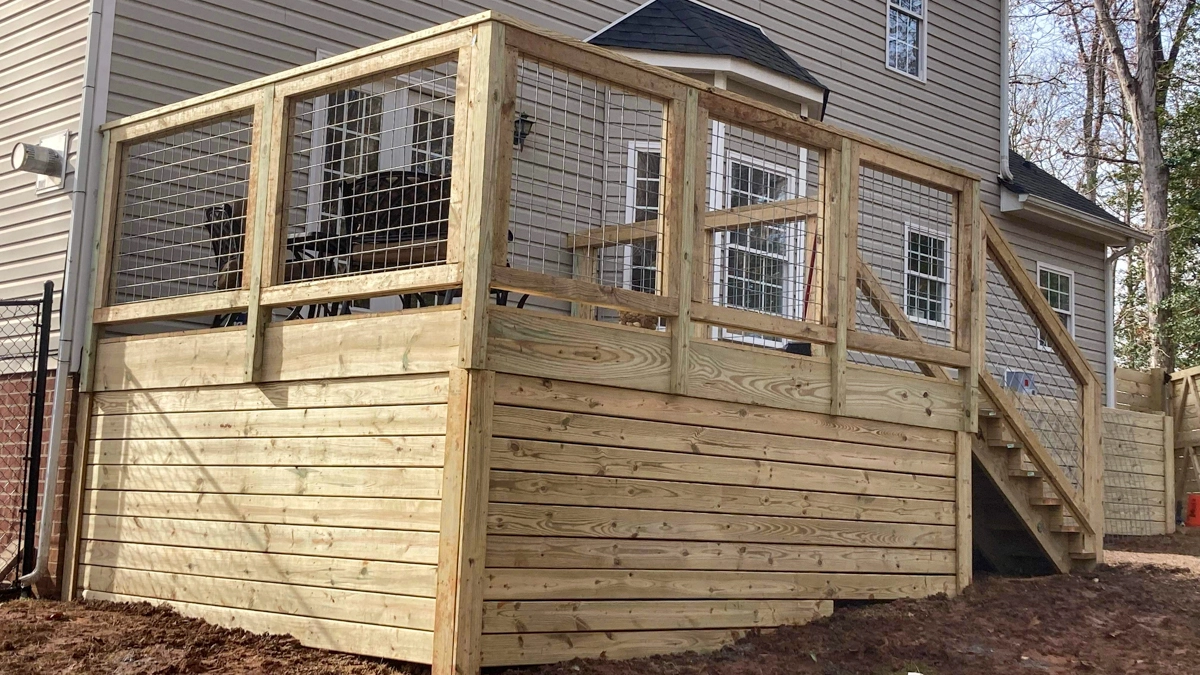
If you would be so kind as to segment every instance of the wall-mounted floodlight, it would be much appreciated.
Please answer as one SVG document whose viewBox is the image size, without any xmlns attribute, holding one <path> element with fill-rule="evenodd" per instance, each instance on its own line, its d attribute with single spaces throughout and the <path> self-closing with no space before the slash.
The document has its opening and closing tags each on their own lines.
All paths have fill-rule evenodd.
<svg viewBox="0 0 1200 675">
<path fill-rule="evenodd" d="M 58 188 L 62 186 L 67 173 L 67 146 L 69 142 L 69 132 L 65 132 L 40 139 L 39 144 L 25 143 L 17 143 L 12 152 L 11 161 L 13 170 L 31 173 L 38 175 L 37 188 L 39 192 Z"/>
</svg>

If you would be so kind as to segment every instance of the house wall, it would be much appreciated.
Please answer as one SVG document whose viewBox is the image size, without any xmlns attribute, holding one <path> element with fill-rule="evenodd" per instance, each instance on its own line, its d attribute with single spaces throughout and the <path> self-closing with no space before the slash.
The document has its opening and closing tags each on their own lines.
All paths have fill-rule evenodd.
<svg viewBox="0 0 1200 675">
<path fill-rule="evenodd" d="M 246 339 L 244 327 L 105 339 L 98 344 L 84 467 L 77 585 L 84 599 L 165 602 L 185 614 L 257 632 L 289 633 L 310 646 L 424 663 L 431 661 L 449 389 L 447 372 L 457 356 L 458 311 L 430 311 L 274 324 L 266 330 L 262 383 L 242 384 Z M 380 354 L 403 354 L 403 358 L 381 359 Z"/>
<path fill-rule="evenodd" d="M 0 110 L 0 299 L 39 298 L 46 279 L 56 282 L 56 308 L 61 287 L 71 216 L 71 201 L 67 192 L 75 176 L 68 174 L 65 187 L 36 195 L 36 176 L 11 170 L 11 150 L 19 142 L 37 143 L 41 138 L 66 130 L 72 133 L 67 163 L 75 166 L 87 44 L 89 3 L 85 0 L 56 0 L 44 2 L 9 2 L 0 7 Z M 57 309 L 54 316 L 55 333 L 51 340 L 57 345 Z"/>
</svg>

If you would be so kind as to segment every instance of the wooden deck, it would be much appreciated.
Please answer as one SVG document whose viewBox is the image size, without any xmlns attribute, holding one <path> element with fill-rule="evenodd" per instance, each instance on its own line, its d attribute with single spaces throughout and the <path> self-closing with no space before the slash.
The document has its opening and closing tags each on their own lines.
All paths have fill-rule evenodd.
<svg viewBox="0 0 1200 675">
<path fill-rule="evenodd" d="M 896 599 L 957 592 L 971 582 L 971 460 L 982 413 L 1007 418 L 1080 527 L 1074 536 L 1096 558 L 1100 547 L 1098 387 L 1089 367 L 978 202 L 978 179 L 956 167 L 822 124 L 488 13 L 110 124 L 91 337 L 86 348 L 71 524 L 74 564 L 66 592 L 88 598 L 161 602 L 221 624 L 293 635 L 312 646 L 432 664 L 437 675 L 472 674 L 484 665 L 515 665 L 601 655 L 614 658 L 718 647 L 749 631 L 828 616 L 835 600 Z M 400 74 L 449 59 L 458 64 L 446 258 L 431 266 L 289 283 L 283 269 L 292 117 L 298 100 L 382 75 Z M 521 57 L 560 65 L 652 98 L 665 110 L 661 212 L 655 239 L 661 258 L 653 291 L 507 266 L 514 78 Z M 128 145 L 249 111 L 254 121 L 241 288 L 122 303 L 112 293 Z M 956 308 L 940 341 L 927 340 L 859 252 L 858 186 L 864 165 L 948 198 L 953 243 L 944 299 Z M 1071 485 L 985 366 L 985 260 L 1016 277 L 1014 290 L 1074 374 L 1083 438 L 1079 486 Z M 716 301 L 709 266 L 714 230 L 747 226 L 800 202 L 813 225 L 803 254 L 815 264 L 799 318 L 768 315 Z M 762 208 L 705 211 L 709 119 L 736 120 L 758 134 L 812 147 L 819 180 L 811 196 Z M 461 300 L 437 307 L 285 321 L 275 309 L 458 288 Z M 246 325 L 119 337 L 113 331 L 233 312 L 245 313 Z M 883 333 L 864 330 L 855 319 L 858 294 L 892 327 Z M 523 310 L 494 304 L 496 288 L 544 299 Z M 659 331 L 605 322 L 620 312 L 650 314 Z M 809 342 L 813 357 L 783 352 L 786 340 Z M 729 334 L 775 336 L 770 348 Z M 989 387 L 988 411 L 981 410 L 981 383 Z"/>
</svg>

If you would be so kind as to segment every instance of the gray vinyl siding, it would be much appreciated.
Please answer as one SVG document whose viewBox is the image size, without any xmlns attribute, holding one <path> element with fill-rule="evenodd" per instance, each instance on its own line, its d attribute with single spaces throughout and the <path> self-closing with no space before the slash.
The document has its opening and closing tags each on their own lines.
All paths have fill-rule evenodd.
<svg viewBox="0 0 1200 675">
<path fill-rule="evenodd" d="M 831 90 L 826 119 L 971 169 L 983 178 L 983 203 L 998 215 L 1000 34 L 1000 0 L 932 0 L 929 5 L 926 80 L 918 81 L 885 68 L 886 0 L 764 0 L 708 0 L 711 5 L 764 26 L 768 33 Z M 261 0 L 118 0 L 109 117 L 120 117 L 312 61 L 317 48 L 339 53 L 486 9 L 496 10 L 576 37 L 585 37 L 637 6 L 637 0 L 548 0 L 482 3 L 356 0 L 352 2 Z M 1061 242 L 1033 232 L 1019 224 L 998 218 L 1032 273 L 1037 259 L 1077 271 L 1077 338 L 1099 371 L 1103 365 L 1103 247 L 1080 241 Z"/>
<path fill-rule="evenodd" d="M 11 170 L 11 151 L 16 142 L 37 142 L 43 137 L 68 129 L 72 133 L 68 161 L 72 168 L 75 164 L 84 77 L 89 4 L 84 0 L 54 0 L 43 2 L 12 0 L 0 4 L 0 299 L 40 297 L 45 280 L 55 281 L 56 301 L 62 280 L 72 206 L 65 188 L 36 195 L 36 176 Z M 68 173 L 67 188 L 74 177 Z M 57 330 L 57 311 L 53 324 Z"/>
</svg>

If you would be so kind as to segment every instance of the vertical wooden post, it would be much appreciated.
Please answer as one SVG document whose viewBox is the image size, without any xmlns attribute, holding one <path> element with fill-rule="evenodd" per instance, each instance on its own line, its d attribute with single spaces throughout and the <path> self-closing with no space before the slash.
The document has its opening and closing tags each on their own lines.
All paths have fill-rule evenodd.
<svg viewBox="0 0 1200 675">
<path fill-rule="evenodd" d="M 489 457 L 495 376 L 493 371 L 453 369 L 449 374 L 446 446 L 441 503 L 440 532 L 435 607 L 432 666 L 432 675 L 473 675 L 480 670 L 484 573 L 489 475 Z"/>
<path fill-rule="evenodd" d="M 959 431 L 956 435 L 956 571 L 957 589 L 960 593 L 973 582 L 973 524 L 972 459 L 974 434 L 966 431 Z"/>
<path fill-rule="evenodd" d="M 1083 433 L 1083 479 L 1082 483 L 1083 501 L 1090 521 L 1094 530 L 1094 539 L 1090 542 L 1096 555 L 1096 564 L 1103 563 L 1104 514 L 1103 503 L 1103 482 L 1104 460 L 1102 444 L 1102 404 L 1098 387 L 1094 383 L 1094 379 L 1085 379 L 1080 385 L 1080 399 Z"/>
<path fill-rule="evenodd" d="M 1149 406 L 1151 411 L 1158 412 L 1168 412 L 1169 408 L 1167 403 L 1168 399 L 1165 394 L 1166 386 L 1166 376 L 1165 369 L 1161 368 L 1151 368 L 1149 372 L 1150 386 L 1150 395 Z"/>
<path fill-rule="evenodd" d="M 457 230 L 462 252 L 463 282 L 461 311 L 462 323 L 458 364 L 460 368 L 477 369 L 486 366 L 487 316 L 493 260 L 507 230 L 508 212 L 508 190 L 511 178 L 513 91 L 515 61 L 510 63 L 505 42 L 505 26 L 497 21 L 477 25 L 473 43 L 460 51 L 455 123 L 461 128 L 462 159 L 456 163 L 452 174 L 450 227 Z M 456 131 L 456 156 L 461 139 Z"/>
<path fill-rule="evenodd" d="M 1176 496 L 1175 473 L 1174 422 L 1173 417 L 1169 414 L 1163 414 L 1163 423 L 1164 469 L 1165 489 L 1164 500 L 1166 533 L 1171 534 L 1175 532 L 1176 526 Z"/>
<path fill-rule="evenodd" d="M 289 138 L 281 133 L 288 127 L 284 101 L 276 101 L 274 85 L 262 89 L 262 98 L 255 108 L 253 119 L 254 124 L 247 201 L 244 249 L 243 286 L 248 292 L 244 381 L 250 383 L 259 381 L 261 376 L 263 341 L 271 310 L 261 308 L 261 292 L 264 285 L 269 286 L 275 284 L 274 253 L 278 247 L 279 218 L 281 202 L 280 188 L 285 182 L 280 179 L 286 170 L 286 157 Z"/>
<path fill-rule="evenodd" d="M 828 224 L 831 255 L 826 264 L 836 270 L 832 284 L 826 285 L 836 333 L 830 356 L 831 364 L 831 414 L 835 416 L 845 415 L 848 330 L 852 329 L 855 316 L 858 249 L 858 207 L 860 147 L 858 143 L 843 138 L 841 147 L 830 166 L 838 174 L 827 193 L 831 206 L 826 212 L 832 216 Z"/>
<path fill-rule="evenodd" d="M 959 381 L 963 388 L 964 430 L 976 434 L 979 429 L 979 388 L 978 379 L 985 367 L 986 295 L 986 260 L 983 223 L 980 208 L 979 183 L 971 182 L 969 187 L 958 194 L 957 209 L 956 261 L 957 267 L 954 347 L 960 351 L 968 351 L 971 356 L 971 366 L 960 373 Z"/>
<path fill-rule="evenodd" d="M 667 324 L 671 335 L 671 362 L 670 389 L 673 394 L 687 395 L 687 374 L 692 334 L 691 312 L 693 275 L 692 268 L 696 225 L 704 217 L 697 206 L 703 202 L 697 186 L 703 181 L 703 175 L 696 175 L 701 144 L 698 92 L 688 87 L 685 98 L 671 101 L 667 107 L 664 161 L 664 226 L 663 239 L 667 245 L 661 247 L 664 283 L 663 294 L 677 298 L 679 315 L 670 319 Z"/>
</svg>

